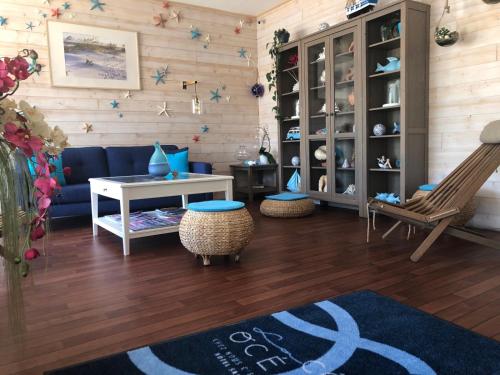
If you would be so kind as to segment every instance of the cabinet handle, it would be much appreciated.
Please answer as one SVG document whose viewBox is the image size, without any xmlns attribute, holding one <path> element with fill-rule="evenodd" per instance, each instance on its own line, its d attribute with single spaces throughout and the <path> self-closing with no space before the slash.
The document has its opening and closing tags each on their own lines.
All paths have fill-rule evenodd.
<svg viewBox="0 0 500 375">
<path fill-rule="evenodd" d="M 325 113 L 325 117 L 329 117 L 330 114 L 329 113 Z"/>
</svg>

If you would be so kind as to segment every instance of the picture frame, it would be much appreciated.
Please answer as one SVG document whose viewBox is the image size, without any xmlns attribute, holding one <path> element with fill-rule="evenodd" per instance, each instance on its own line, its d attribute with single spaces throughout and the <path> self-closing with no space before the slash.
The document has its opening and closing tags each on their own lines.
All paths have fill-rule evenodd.
<svg viewBox="0 0 500 375">
<path fill-rule="evenodd" d="M 50 70 L 52 86 L 59 87 L 137 90 L 141 88 L 139 60 L 138 37 L 137 32 L 104 28 L 56 21 L 47 21 Z"/>
</svg>

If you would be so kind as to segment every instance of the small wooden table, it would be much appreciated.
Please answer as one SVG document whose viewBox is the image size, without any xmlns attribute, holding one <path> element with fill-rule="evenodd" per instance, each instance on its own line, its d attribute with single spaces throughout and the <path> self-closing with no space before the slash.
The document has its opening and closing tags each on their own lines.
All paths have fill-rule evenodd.
<svg viewBox="0 0 500 375">
<path fill-rule="evenodd" d="M 264 193 L 276 193 L 279 191 L 278 172 L 278 164 L 260 165 L 249 166 L 242 164 L 230 165 L 232 177 L 234 177 L 233 184 L 233 192 L 247 195 L 249 202 L 252 202 L 255 194 Z"/>
</svg>

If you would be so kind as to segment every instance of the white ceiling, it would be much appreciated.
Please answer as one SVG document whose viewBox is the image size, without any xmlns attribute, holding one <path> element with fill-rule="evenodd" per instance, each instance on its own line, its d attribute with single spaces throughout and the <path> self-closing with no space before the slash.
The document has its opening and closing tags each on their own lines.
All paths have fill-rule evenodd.
<svg viewBox="0 0 500 375">
<path fill-rule="evenodd" d="M 247 15 L 256 16 L 286 1 L 287 0 L 176 0 L 180 2 L 209 8 L 213 8 L 230 12 L 238 13 Z"/>
</svg>

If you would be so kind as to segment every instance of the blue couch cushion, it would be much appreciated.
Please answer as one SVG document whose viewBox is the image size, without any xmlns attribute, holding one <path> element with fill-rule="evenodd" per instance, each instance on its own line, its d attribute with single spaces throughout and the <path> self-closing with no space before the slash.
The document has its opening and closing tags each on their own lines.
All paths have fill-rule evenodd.
<svg viewBox="0 0 500 375">
<path fill-rule="evenodd" d="M 68 148 L 63 151 L 62 155 L 63 167 L 70 167 L 72 171 L 71 175 L 66 176 L 66 183 L 69 185 L 73 184 L 88 183 L 89 178 L 107 177 L 109 174 L 108 165 L 105 150 L 100 147 L 85 147 L 83 148 Z"/>
<path fill-rule="evenodd" d="M 132 147 L 110 147 L 106 148 L 107 157 L 110 175 L 115 176 L 144 175 L 148 174 L 148 167 L 149 161 L 154 151 L 154 146 L 134 146 Z M 162 149 L 166 152 L 170 150 L 176 150 L 179 148 L 174 145 L 162 145 Z"/>
<path fill-rule="evenodd" d="M 80 203 L 86 202 L 90 204 L 90 183 L 82 183 L 80 184 L 66 185 L 62 187 L 60 192 L 54 196 L 53 200 L 55 204 L 59 204 Z M 112 199 L 107 197 L 99 195 L 99 200 L 107 200 Z"/>
<path fill-rule="evenodd" d="M 245 207 L 244 203 L 236 201 L 220 200 L 211 200 L 213 201 L 208 201 L 193 203 L 188 204 L 188 209 L 197 212 L 220 212 L 233 211 L 238 210 Z"/>
</svg>

